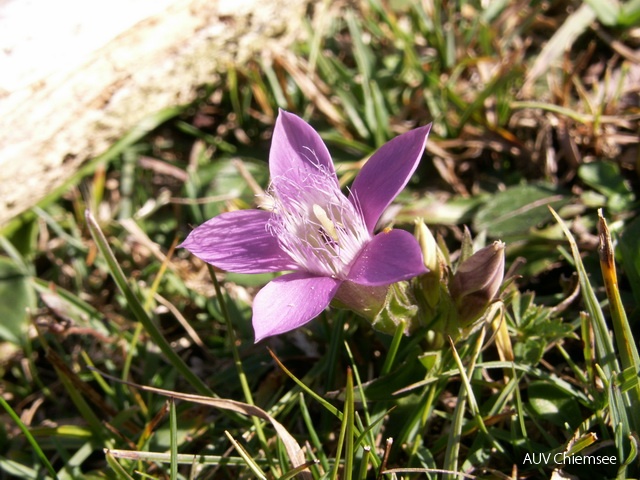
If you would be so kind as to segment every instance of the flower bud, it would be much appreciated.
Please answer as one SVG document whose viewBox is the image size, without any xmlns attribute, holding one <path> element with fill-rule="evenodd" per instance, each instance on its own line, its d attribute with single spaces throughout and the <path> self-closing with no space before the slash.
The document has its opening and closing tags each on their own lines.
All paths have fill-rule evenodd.
<svg viewBox="0 0 640 480">
<path fill-rule="evenodd" d="M 505 254 L 505 243 L 496 240 L 493 244 L 478 251 L 460 264 L 449 286 L 449 291 L 458 311 L 459 326 L 463 328 L 469 327 L 485 313 L 487 307 L 499 291 L 504 276 Z"/>
<path fill-rule="evenodd" d="M 443 286 L 445 268 L 443 256 L 434 237 L 422 219 L 416 219 L 415 224 L 415 236 L 420 246 L 423 256 L 424 265 L 429 271 L 419 277 L 417 281 L 420 289 L 420 294 L 426 303 L 425 316 L 430 317 L 437 316 L 436 311 L 441 298 Z"/>
<path fill-rule="evenodd" d="M 439 270 L 439 264 L 440 262 L 438 248 L 435 238 L 425 223 L 423 219 L 415 219 L 415 226 L 414 235 L 418 241 L 422 252 L 425 267 L 430 271 L 437 273 Z"/>
</svg>

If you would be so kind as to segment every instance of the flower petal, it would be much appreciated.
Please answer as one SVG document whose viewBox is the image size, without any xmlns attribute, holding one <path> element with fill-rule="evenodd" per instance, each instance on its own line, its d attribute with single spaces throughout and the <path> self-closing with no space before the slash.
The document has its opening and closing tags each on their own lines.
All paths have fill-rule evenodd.
<svg viewBox="0 0 640 480">
<path fill-rule="evenodd" d="M 300 183 L 299 180 L 307 177 L 310 173 L 315 174 L 320 168 L 335 176 L 335 171 L 332 160 L 326 146 L 317 132 L 301 118 L 288 112 L 280 110 L 275 125 L 269 157 L 269 165 L 272 182 L 278 182 L 279 178 L 283 177 L 294 183 Z M 336 176 L 336 185 L 339 183 Z"/>
<path fill-rule="evenodd" d="M 200 259 L 221 269 L 239 273 L 262 273 L 296 269 L 296 265 L 286 253 L 282 251 L 277 240 L 266 228 L 267 223 L 272 213 L 258 210 L 242 210 L 222 214 L 195 228 L 179 247 L 185 248 Z"/>
<path fill-rule="evenodd" d="M 347 280 L 359 284 L 372 286 L 387 285 L 423 274 L 427 271 L 424 265 L 421 251 L 417 240 L 407 231 L 397 229 L 386 232 L 382 232 L 377 235 L 364 248 L 350 269 Z"/>
<path fill-rule="evenodd" d="M 266 337 L 286 332 L 306 324 L 322 312 L 329 304 L 342 282 L 330 277 L 321 277 L 301 272 L 297 272 L 278 277 L 270 282 L 258 292 L 254 300 L 253 309 L 253 324 L 256 342 Z"/>
<path fill-rule="evenodd" d="M 369 232 L 373 232 L 375 226 L 383 212 L 406 185 L 417 166 L 422 156 L 431 125 L 432 124 L 412 130 L 391 140 L 378 149 L 366 163 L 352 184 L 350 199 L 362 210 Z"/>
</svg>

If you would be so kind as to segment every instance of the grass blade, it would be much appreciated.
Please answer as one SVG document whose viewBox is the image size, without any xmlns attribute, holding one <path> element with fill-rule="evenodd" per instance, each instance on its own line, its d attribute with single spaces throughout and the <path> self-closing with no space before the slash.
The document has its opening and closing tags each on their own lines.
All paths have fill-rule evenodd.
<svg viewBox="0 0 640 480">
<path fill-rule="evenodd" d="M 276 363 L 283 372 L 288 376 L 301 388 L 309 395 L 318 402 L 331 413 L 337 417 L 341 420 L 343 415 L 337 408 L 330 403 L 308 387 L 283 365 L 274 353 L 269 349 L 270 354 Z"/>
<path fill-rule="evenodd" d="M 310 413 L 303 393 L 301 391 L 298 396 L 299 402 L 298 402 L 303 421 L 309 433 L 309 441 L 314 448 L 315 455 L 319 457 L 319 461 L 324 471 L 328 471 L 330 467 L 328 458 L 324 451 L 322 443 L 314 425 L 313 420 Z"/>
<path fill-rule="evenodd" d="M 241 466 L 245 464 L 244 460 L 238 457 L 215 455 L 178 454 L 176 460 L 179 465 L 218 465 Z M 162 452 L 153 452 L 133 450 L 111 449 L 105 449 L 105 452 L 113 458 L 118 458 L 126 460 L 151 462 L 160 463 L 170 463 L 171 459 L 171 454 Z M 267 463 L 262 459 L 253 459 L 257 463 Z"/>
<path fill-rule="evenodd" d="M 55 470 L 33 436 L 29 430 L 16 413 L 0 394 L 0 407 L 1 405 L 16 424 L 25 436 L 26 439 L 33 449 L 34 453 L 48 472 L 54 479 L 58 478 Z"/>
<path fill-rule="evenodd" d="M 585 0 L 585 3 L 590 6 L 595 13 L 599 21 L 604 25 L 610 27 L 615 26 L 620 16 L 620 4 L 615 0 Z"/>
<path fill-rule="evenodd" d="M 460 388 L 457 402 L 453 413 L 453 417 L 448 438 L 443 465 L 444 469 L 450 472 L 457 472 L 459 464 L 460 442 L 462 436 L 462 432 L 464 420 L 464 414 L 467 402 L 467 393 L 469 390 L 463 383 Z M 447 474 L 442 477 L 445 479 L 454 479 L 456 475 Z M 461 367 L 459 372 L 465 372 Z M 452 348 L 455 348 L 452 343 Z"/>
<path fill-rule="evenodd" d="M 527 91 L 532 88 L 536 80 L 543 74 L 549 71 L 549 67 L 566 51 L 566 45 L 571 45 L 579 35 L 589 28 L 596 17 L 595 13 L 586 2 L 570 15 L 547 43 L 528 72 L 523 90 Z"/>
<path fill-rule="evenodd" d="M 170 476 L 171 480 L 177 480 L 178 476 L 178 464 L 177 459 L 178 449 L 177 426 L 177 416 L 175 402 L 174 398 L 170 397 L 169 400 L 169 407 L 170 416 L 169 414 L 170 424 Z"/>
<path fill-rule="evenodd" d="M 401 322 L 395 332 L 381 371 L 381 377 L 389 374 L 392 368 L 394 362 L 396 358 L 401 341 L 403 337 L 403 333 L 405 329 L 405 323 Z"/>
<path fill-rule="evenodd" d="M 87 225 L 96 244 L 106 261 L 111 275 L 121 292 L 125 297 L 128 305 L 136 319 L 141 323 L 149 335 L 160 349 L 167 359 L 190 384 L 202 395 L 213 396 L 214 394 L 200 378 L 192 372 L 182 359 L 171 347 L 144 309 L 141 303 L 131 288 L 110 247 L 107 240 L 91 212 L 87 210 L 85 214 Z"/>
<path fill-rule="evenodd" d="M 369 459 L 371 455 L 371 447 L 366 445 L 363 449 L 363 453 L 358 474 L 356 478 L 359 480 L 364 480 L 366 479 L 369 463 Z"/>
<path fill-rule="evenodd" d="M 633 335 L 622 303 L 618 286 L 618 282 L 614 257 L 614 252 L 610 233 L 605 219 L 602 215 L 602 211 L 600 209 L 598 213 L 599 217 L 598 228 L 600 240 L 599 254 L 605 289 L 609 300 L 615 339 L 618 348 L 623 369 L 632 368 L 637 372 L 640 366 L 640 357 L 636 346 L 633 339 Z"/>
<path fill-rule="evenodd" d="M 612 340 L 607 327 L 603 312 L 589 280 L 587 272 L 583 264 L 578 247 L 568 227 L 556 212 L 550 208 L 552 214 L 561 227 L 570 244 L 572 254 L 579 280 L 582 296 L 593 325 L 597 355 L 600 363 L 595 365 L 597 369 L 601 368 L 603 381 L 607 386 L 608 405 L 611 416 L 613 430 L 620 433 L 616 435 L 616 444 L 621 458 L 628 458 L 629 451 L 632 447 L 626 443 L 632 430 L 629 418 L 635 419 L 637 414 L 629 396 L 621 392 L 620 387 L 617 383 L 617 374 L 621 371 Z"/>
<path fill-rule="evenodd" d="M 615 355 L 615 351 L 611 340 L 603 313 L 589 280 L 586 270 L 583 265 L 577 245 L 570 231 L 567 226 L 557 213 L 553 209 L 549 207 L 552 214 L 561 227 L 570 244 L 572 254 L 578 275 L 584 302 L 591 319 L 594 329 L 596 344 L 596 348 L 599 360 L 607 378 L 612 378 L 620 369 Z"/>
<path fill-rule="evenodd" d="M 100 419 L 84 398 L 86 397 L 100 412 L 112 416 L 116 414 L 115 410 L 108 405 L 100 394 L 87 383 L 82 380 L 78 374 L 63 361 L 63 360 L 53 349 L 49 348 L 46 354 L 46 359 L 53 367 L 72 401 L 91 430 L 93 436 L 96 441 L 104 441 L 104 428 Z"/>
<path fill-rule="evenodd" d="M 236 339 L 235 332 L 222 290 L 212 266 L 207 263 L 207 267 L 215 289 L 219 307 L 225 321 L 227 328 L 228 341 L 233 357 L 237 373 L 246 402 L 251 405 L 255 405 L 251 391 L 243 366 L 238 349 Z M 267 447 L 267 440 L 260 421 L 255 416 L 252 419 L 259 439 L 263 447 L 264 451 L 268 454 L 269 450 Z"/>
<path fill-rule="evenodd" d="M 301 473 L 305 470 L 316 465 L 321 462 L 316 459 L 307 462 L 287 472 L 278 479 L 281 480 L 288 480 L 293 478 L 297 475 Z"/>
<path fill-rule="evenodd" d="M 245 463 L 251 470 L 256 477 L 261 480 L 268 480 L 265 474 L 255 462 L 250 455 L 239 442 L 237 442 L 229 432 L 225 430 L 225 434 L 236 450 L 243 459 L 244 459 Z"/>
<path fill-rule="evenodd" d="M 105 449 L 105 455 L 107 462 L 111 468 L 116 474 L 118 479 L 130 480 L 134 480 L 125 470 L 119 462 L 115 458 L 112 453 L 109 449 Z"/>
<path fill-rule="evenodd" d="M 284 446 L 291 462 L 294 468 L 306 463 L 304 453 L 294 437 L 287 431 L 285 427 L 274 418 L 266 412 L 258 407 L 234 400 L 215 398 L 207 396 L 188 394 L 127 382 L 107 374 L 100 372 L 104 377 L 116 382 L 124 384 L 144 391 L 153 393 L 215 408 L 226 411 L 230 411 L 242 414 L 248 416 L 254 416 L 270 422 Z M 307 472 L 302 472 L 301 477 L 305 479 L 311 478 Z"/>
<path fill-rule="evenodd" d="M 346 426 L 345 433 L 346 438 L 345 455 L 345 480 L 351 480 L 353 471 L 353 462 L 355 454 L 354 449 L 354 395 L 354 389 L 353 376 L 351 368 L 348 368 L 347 373 L 347 378 L 344 421 Z"/>
</svg>

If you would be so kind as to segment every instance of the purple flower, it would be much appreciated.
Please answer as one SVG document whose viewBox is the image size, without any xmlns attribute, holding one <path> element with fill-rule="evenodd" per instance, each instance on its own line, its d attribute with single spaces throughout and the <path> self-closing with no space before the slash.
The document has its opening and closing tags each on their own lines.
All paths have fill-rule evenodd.
<svg viewBox="0 0 640 480">
<path fill-rule="evenodd" d="M 274 129 L 269 161 L 271 178 L 268 198 L 269 210 L 246 210 L 223 213 L 193 230 L 181 245 L 196 256 L 220 269 L 240 273 L 292 272 L 275 278 L 258 292 L 253 303 L 253 324 L 256 342 L 268 336 L 286 332 L 306 324 L 327 307 L 343 284 L 348 282 L 366 288 L 387 285 L 425 273 L 421 250 L 415 238 L 407 231 L 386 229 L 375 235 L 374 230 L 382 213 L 404 187 L 415 170 L 422 155 L 430 126 L 422 127 L 406 133 L 385 144 L 370 158 L 354 181 L 348 196 L 342 193 L 329 152 L 317 132 L 299 117 L 281 110 Z"/>
</svg>

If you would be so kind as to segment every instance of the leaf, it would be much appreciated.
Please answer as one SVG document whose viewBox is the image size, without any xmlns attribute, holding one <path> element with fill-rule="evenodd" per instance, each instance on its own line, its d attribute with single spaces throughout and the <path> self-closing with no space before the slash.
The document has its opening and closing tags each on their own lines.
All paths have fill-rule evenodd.
<svg viewBox="0 0 640 480">
<path fill-rule="evenodd" d="M 621 262 L 622 266 L 631 286 L 636 305 L 640 305 L 640 242 L 637 241 L 640 236 L 640 216 L 626 225 L 619 240 L 619 249 L 622 257 Z"/>
<path fill-rule="evenodd" d="M 579 177 L 588 185 L 605 196 L 607 205 L 613 212 L 620 212 L 629 208 L 634 200 L 634 195 L 626 183 L 618 165 L 612 162 L 604 161 L 581 165 L 578 171 Z"/>
<path fill-rule="evenodd" d="M 130 480 L 134 479 L 126 471 L 117 461 L 110 450 L 105 449 L 105 456 L 108 464 L 112 469 L 115 473 L 118 479 Z"/>
<path fill-rule="evenodd" d="M 585 3 L 570 14 L 545 45 L 533 64 L 530 68 L 526 78 L 523 90 L 527 91 L 532 88 L 537 78 L 548 72 L 550 68 L 564 53 L 567 45 L 573 45 L 576 39 L 588 29 L 596 17 L 596 14 L 590 6 Z"/>
<path fill-rule="evenodd" d="M 263 286 L 270 281 L 274 279 L 276 275 L 272 273 L 258 274 L 225 273 L 225 277 L 226 281 L 247 287 L 259 287 Z"/>
<path fill-rule="evenodd" d="M 244 415 L 257 417 L 271 423 L 283 444 L 291 462 L 294 468 L 299 466 L 305 463 L 304 453 L 294 437 L 287 431 L 285 427 L 265 411 L 256 406 L 233 400 L 201 396 L 201 395 L 188 394 L 141 385 L 130 382 L 126 382 L 105 373 L 99 372 L 104 377 L 117 382 L 122 383 L 141 390 L 169 397 L 220 409 L 240 413 Z M 301 477 L 306 478 L 311 478 L 308 472 L 301 472 Z"/>
<path fill-rule="evenodd" d="M 640 20 L 640 0 L 631 0 L 622 5 L 621 13 L 618 20 L 618 25 L 628 27 L 636 25 Z"/>
<path fill-rule="evenodd" d="M 267 477 L 257 464 L 252 458 L 250 454 L 242 446 L 229 432 L 225 430 L 225 434 L 230 442 L 243 459 L 255 477 L 260 480 L 267 480 Z"/>
<path fill-rule="evenodd" d="M 559 215 L 552 209 L 550 209 L 551 213 L 562 228 L 565 235 L 570 244 L 572 256 L 574 261 L 581 289 L 581 293 L 585 308 L 590 317 L 594 330 L 598 358 L 605 373 L 607 378 L 612 378 L 615 372 L 620 371 L 612 340 L 609 331 L 599 300 L 596 296 L 588 275 L 583 263 L 578 246 L 568 227 Z"/>
<path fill-rule="evenodd" d="M 484 194 L 467 198 L 453 197 L 444 202 L 432 196 L 428 195 L 422 198 L 416 200 L 412 199 L 407 200 L 407 202 L 397 214 L 395 218 L 397 223 L 412 223 L 416 217 L 424 218 L 428 225 L 438 224 L 449 225 L 455 225 L 470 222 L 474 211 L 492 196 Z M 399 198 L 403 199 L 403 193 Z"/>
<path fill-rule="evenodd" d="M 246 178 L 252 178 L 261 186 L 266 185 L 268 176 L 267 164 L 250 161 L 240 161 L 236 159 L 230 160 L 220 160 L 198 170 L 198 175 L 205 178 L 210 176 L 211 180 L 205 193 L 207 198 L 230 199 L 237 199 L 252 205 L 255 201 L 255 194 Z M 204 213 L 206 218 L 211 218 L 223 212 L 224 203 L 219 201 L 205 204 Z M 243 177 L 243 174 L 249 177 Z"/>
<path fill-rule="evenodd" d="M 585 269 L 577 244 L 569 229 L 562 219 L 554 210 L 550 209 L 552 214 L 561 227 L 570 244 L 572 255 L 578 276 L 583 300 L 585 308 L 589 315 L 593 329 L 598 362 L 596 366 L 601 372 L 602 379 L 606 383 L 610 382 L 620 370 L 620 366 L 605 317 Z M 632 428 L 629 418 L 637 422 L 637 401 L 632 401 L 630 396 L 622 394 L 617 386 L 608 384 L 607 393 L 611 421 L 621 434 L 616 436 L 616 445 L 619 451 L 628 453 L 631 446 L 623 444 L 630 435 Z M 633 426 L 637 430 L 637 424 Z"/>
<path fill-rule="evenodd" d="M 58 478 L 55 470 L 28 428 L 22 421 L 17 413 L 12 408 L 2 396 L 0 396 L 0 405 L 21 431 L 23 435 L 26 439 L 35 455 L 40 461 L 54 480 Z M 14 465 L 19 467 L 19 463 Z"/>
<path fill-rule="evenodd" d="M 636 377 L 640 369 L 640 357 L 629 321 L 624 308 L 620 294 L 614 258 L 614 247 L 606 220 L 602 215 L 603 211 L 599 210 L 598 234 L 600 240 L 599 251 L 600 262 L 605 289 L 609 303 L 610 316 L 621 366 L 624 371 L 631 369 Z M 640 387 L 637 382 L 629 394 L 632 399 L 631 403 L 636 404 L 640 401 Z M 637 409 L 630 409 L 631 419 L 636 429 L 640 426 L 640 415 Z"/>
<path fill-rule="evenodd" d="M 227 455 L 221 455 L 183 454 L 177 454 L 177 460 L 179 464 L 192 466 L 199 465 L 245 465 L 244 458 Z M 113 458 L 136 461 L 141 461 L 165 463 L 170 463 L 172 455 L 168 452 L 139 451 L 135 450 L 109 449 L 104 448 L 105 454 Z M 266 459 L 254 459 L 258 464 L 267 463 Z"/>
<path fill-rule="evenodd" d="M 534 227 L 548 220 L 548 213 L 547 206 L 559 207 L 570 202 L 564 192 L 552 186 L 543 184 L 536 184 L 532 185 L 520 185 L 509 188 L 492 196 L 484 205 L 479 208 L 474 220 L 474 227 L 478 232 L 486 231 L 489 237 L 505 239 L 509 237 L 520 237 L 528 235 Z"/>
<path fill-rule="evenodd" d="M 595 13 L 599 21 L 606 26 L 613 26 L 617 24 L 620 13 L 620 3 L 616 0 L 585 0 L 585 3 L 591 7 Z"/>
<path fill-rule="evenodd" d="M 28 275 L 14 262 L 10 258 L 0 257 L 0 339 L 17 344 L 21 344 L 24 338 L 25 331 L 30 318 L 26 309 L 34 309 L 36 305 L 36 295 L 29 281 Z"/>
<path fill-rule="evenodd" d="M 127 301 L 127 305 L 135 317 L 143 326 L 149 335 L 175 369 L 196 389 L 203 394 L 213 395 L 213 393 L 205 383 L 188 367 L 184 361 L 173 349 L 146 311 L 131 287 L 128 280 L 118 262 L 105 236 L 92 213 L 86 209 L 85 214 L 87 226 L 95 242 L 98 249 L 103 256 L 107 264 L 108 270 L 114 281 Z"/>
<path fill-rule="evenodd" d="M 542 418 L 560 427 L 564 427 L 567 423 L 572 429 L 578 427 L 582 421 L 582 417 L 579 405 L 575 398 L 570 396 L 564 391 L 552 384 L 545 381 L 534 381 L 529 384 L 528 391 L 529 402 L 534 411 Z"/>
</svg>

